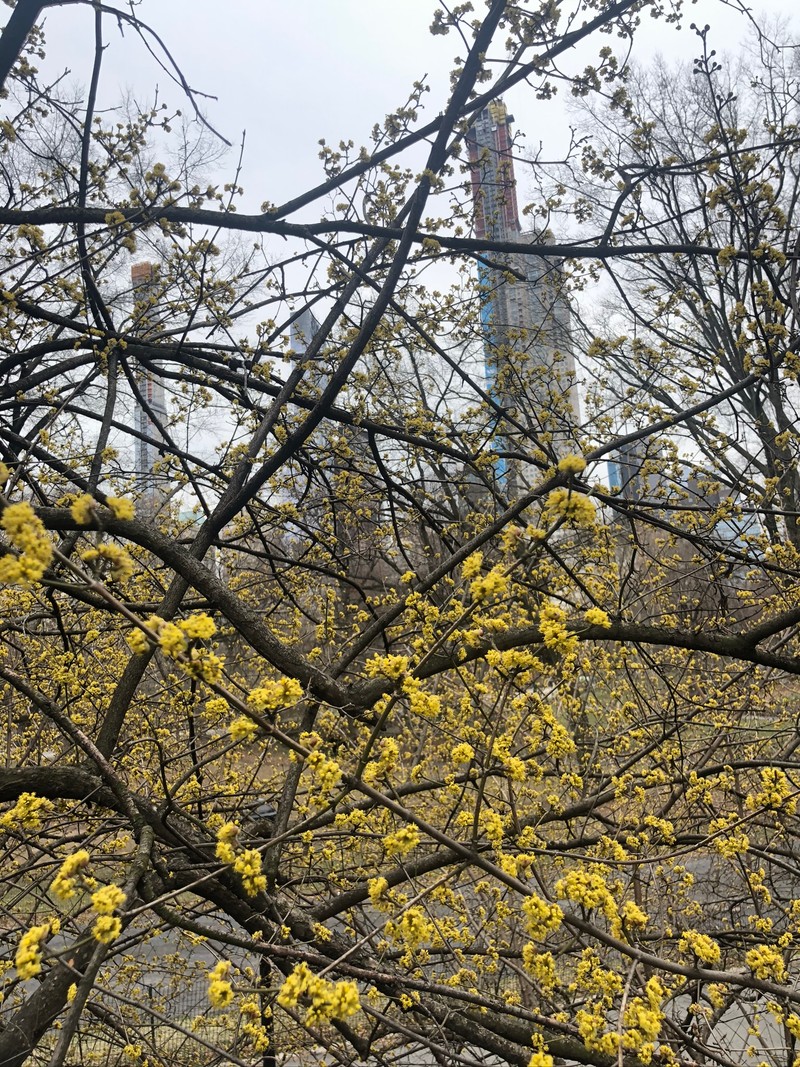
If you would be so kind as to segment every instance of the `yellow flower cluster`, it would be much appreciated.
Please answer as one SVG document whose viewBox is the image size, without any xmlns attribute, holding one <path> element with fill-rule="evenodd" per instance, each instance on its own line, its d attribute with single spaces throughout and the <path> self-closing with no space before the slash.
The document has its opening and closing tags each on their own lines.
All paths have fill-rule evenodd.
<svg viewBox="0 0 800 1067">
<path fill-rule="evenodd" d="M 242 1033 L 248 1038 L 256 1052 L 265 1052 L 270 1046 L 269 1034 L 266 1029 L 261 1023 L 262 1011 L 258 1002 L 254 997 L 242 1001 L 240 1008 L 240 1013 L 242 1020 Z M 269 1013 L 271 1009 L 267 1007 L 265 1011 Z"/>
<path fill-rule="evenodd" d="M 683 934 L 678 943 L 679 952 L 686 953 L 691 952 L 701 963 L 711 966 L 718 964 L 721 958 L 720 946 L 710 937 L 695 930 L 688 930 Z"/>
<path fill-rule="evenodd" d="M 10 505 L 4 509 L 0 523 L 11 543 L 19 552 L 19 556 L 6 555 L 0 558 L 0 582 L 25 585 L 40 579 L 51 562 L 53 555 L 53 546 L 45 527 L 32 508 L 26 501 Z"/>
<path fill-rule="evenodd" d="M 365 666 L 365 672 L 368 677 L 375 677 L 382 676 L 394 680 L 399 680 L 408 672 L 409 664 L 409 656 L 401 655 L 377 655 L 367 660 Z"/>
<path fill-rule="evenodd" d="M 187 650 L 188 642 L 185 634 L 179 626 L 171 622 L 164 622 L 158 629 L 158 644 L 161 650 L 168 656 L 172 658 L 176 658 Z"/>
<path fill-rule="evenodd" d="M 98 916 L 94 924 L 92 932 L 95 939 L 103 944 L 110 944 L 120 936 L 122 925 L 120 918 L 112 914 L 124 905 L 126 899 L 124 891 L 113 883 L 101 887 L 93 893 L 91 899 L 93 909 Z"/>
<path fill-rule="evenodd" d="M 586 467 L 586 460 L 580 455 L 571 454 L 563 457 L 558 464 L 558 468 L 559 472 L 569 474 L 578 474 L 584 471 Z"/>
<path fill-rule="evenodd" d="M 487 806 L 480 813 L 479 820 L 479 824 L 485 833 L 488 839 L 497 850 L 501 847 L 505 833 L 506 824 L 502 816 L 495 810 Z"/>
<path fill-rule="evenodd" d="M 57 899 L 63 902 L 67 902 L 76 896 L 76 883 L 78 874 L 90 863 L 90 853 L 85 850 L 79 850 L 65 859 L 50 886 L 50 890 Z"/>
<path fill-rule="evenodd" d="M 167 623 L 160 616 L 151 615 L 144 624 L 157 635 L 158 644 L 162 651 L 172 658 L 176 658 L 186 651 L 190 640 L 211 638 L 216 632 L 216 627 L 212 619 L 206 614 L 201 612 L 174 623 Z M 135 629 L 128 637 L 127 642 L 134 652 L 142 653 L 148 650 L 149 643 L 145 633 Z"/>
<path fill-rule="evenodd" d="M 76 524 L 84 526 L 91 524 L 95 518 L 98 502 L 87 492 L 75 498 L 70 507 L 70 512 Z M 133 503 L 129 498 L 109 496 L 106 499 L 106 505 L 116 519 L 123 520 L 132 520 L 135 515 L 135 508 Z"/>
<path fill-rule="evenodd" d="M 470 585 L 470 595 L 473 601 L 480 603 L 489 600 L 499 599 L 508 591 L 508 579 L 501 566 L 497 565 L 485 575 L 477 577 Z"/>
<path fill-rule="evenodd" d="M 542 606 L 539 615 L 539 625 L 545 646 L 566 656 L 574 655 L 577 650 L 578 644 L 577 637 L 566 629 L 566 613 L 554 603 L 548 602 Z"/>
<path fill-rule="evenodd" d="M 132 520 L 135 515 L 135 510 L 133 502 L 129 499 L 110 496 L 106 498 L 106 504 L 116 519 L 123 520 Z"/>
<path fill-rule="evenodd" d="M 318 791 L 318 800 L 323 801 L 338 784 L 342 776 L 341 768 L 337 762 L 325 756 L 323 752 L 315 749 L 306 757 L 306 765 L 313 775 Z"/>
<path fill-rule="evenodd" d="M 276 681 L 267 681 L 250 692 L 247 701 L 256 711 L 261 712 L 292 706 L 303 698 L 303 688 L 299 681 L 292 678 L 284 677 Z"/>
<path fill-rule="evenodd" d="M 108 564 L 108 574 L 111 579 L 122 582 L 128 579 L 133 573 L 133 562 L 127 551 L 119 546 L 108 543 L 103 543 L 94 548 L 83 551 L 80 557 L 84 562 L 102 561 Z"/>
<path fill-rule="evenodd" d="M 553 1067 L 554 1061 L 552 1055 L 542 1049 L 534 1051 L 529 1061 L 528 1067 Z"/>
<path fill-rule="evenodd" d="M 207 993 L 211 1005 L 215 1008 L 225 1008 L 230 1004 L 233 998 L 233 988 L 228 978 L 231 968 L 230 961 L 220 961 L 207 974 L 209 981 Z"/>
<path fill-rule="evenodd" d="M 178 625 L 188 639 L 198 639 L 207 640 L 214 636 L 217 628 L 212 618 L 203 612 L 199 612 L 192 615 L 185 619 L 179 621 Z"/>
<path fill-rule="evenodd" d="M 776 767 L 766 767 L 760 771 L 761 785 L 761 790 L 754 795 L 747 798 L 746 803 L 747 808 L 752 811 L 761 808 L 765 808 L 775 811 L 783 811 L 788 814 L 793 814 L 797 807 L 797 797 L 792 795 L 793 789 L 784 771 Z"/>
<path fill-rule="evenodd" d="M 255 849 L 245 849 L 237 854 L 239 828 L 235 823 L 227 822 L 221 825 L 217 831 L 216 857 L 223 863 L 230 865 L 241 877 L 244 889 L 249 896 L 255 896 L 266 889 L 266 877 L 262 872 L 262 855 Z"/>
<path fill-rule="evenodd" d="M 786 978 L 786 969 L 784 960 L 780 952 L 772 946 L 762 945 L 752 949 L 745 954 L 745 961 L 755 977 L 764 980 L 774 980 L 782 983 Z"/>
<path fill-rule="evenodd" d="M 70 513 L 75 522 L 79 525 L 88 525 L 93 521 L 97 504 L 93 497 L 89 494 L 83 494 L 74 500 L 70 508 Z"/>
<path fill-rule="evenodd" d="M 623 932 L 619 911 L 614 895 L 609 888 L 603 876 L 598 871 L 588 871 L 572 870 L 556 883 L 556 891 L 559 896 L 575 901 L 588 910 L 600 910 L 608 921 L 615 936 L 621 936 Z M 628 912 L 636 918 L 636 912 Z M 640 911 L 638 915 L 645 916 Z"/>
<path fill-rule="evenodd" d="M 115 884 L 108 884 L 101 887 L 94 892 L 91 897 L 92 907 L 95 912 L 100 915 L 110 915 L 124 904 L 126 899 L 124 891 Z"/>
<path fill-rule="evenodd" d="M 245 892 L 252 897 L 265 890 L 267 885 L 267 878 L 262 872 L 262 857 L 260 852 L 253 848 L 243 850 L 235 859 L 233 866 L 234 870 L 240 875 Z"/>
<path fill-rule="evenodd" d="M 611 627 L 611 621 L 607 613 L 602 609 L 594 606 L 586 611 L 584 617 L 587 623 L 607 629 Z"/>
<path fill-rule="evenodd" d="M 557 930 L 561 925 L 563 918 L 563 912 L 558 904 L 551 904 L 536 895 L 531 895 L 522 903 L 522 910 L 525 915 L 528 933 L 534 940 L 542 940 L 550 932 Z"/>
<path fill-rule="evenodd" d="M 235 845 L 238 840 L 239 831 L 239 827 L 235 824 L 231 822 L 226 822 L 219 827 L 217 831 L 216 857 L 223 863 L 231 865 L 235 862 L 236 854 Z"/>
<path fill-rule="evenodd" d="M 651 1063 L 655 1047 L 655 1042 L 660 1033 L 664 1016 L 661 1007 L 664 991 L 658 977 L 652 977 L 645 985 L 646 999 L 639 997 L 632 998 L 625 1009 L 623 1020 L 626 1029 L 623 1035 L 622 1047 L 635 1053 L 639 1061 L 646 1064 Z"/>
<path fill-rule="evenodd" d="M 380 907 L 385 903 L 384 899 L 389 887 L 387 879 L 383 877 L 378 877 L 369 880 L 367 884 L 368 895 L 373 906 Z"/>
<path fill-rule="evenodd" d="M 566 727 L 554 718 L 550 725 L 550 734 L 545 747 L 548 755 L 555 759 L 563 758 L 575 752 L 576 748 L 575 742 Z"/>
<path fill-rule="evenodd" d="M 595 520 L 595 507 L 592 501 L 586 495 L 567 488 L 562 487 L 552 491 L 548 496 L 544 512 L 547 522 L 562 518 L 568 523 L 578 527 L 588 527 L 593 525 Z"/>
<path fill-rule="evenodd" d="M 110 915 L 101 915 L 96 920 L 93 926 L 92 933 L 94 938 L 99 942 L 106 944 L 111 944 L 119 937 L 122 929 L 121 921 L 119 917 Z"/>
<path fill-rule="evenodd" d="M 403 680 L 402 689 L 409 700 L 409 706 L 412 713 L 417 716 L 431 718 L 437 718 L 441 712 L 441 699 L 436 695 L 423 691 L 419 680 L 409 675 Z"/>
<path fill-rule="evenodd" d="M 363 780 L 369 784 L 373 783 L 379 778 L 386 777 L 396 764 L 400 754 L 398 744 L 394 738 L 384 738 L 380 743 L 379 759 L 368 762 L 364 769 L 362 776 Z"/>
<path fill-rule="evenodd" d="M 532 943 L 528 943 L 523 947 L 522 958 L 525 969 L 539 984 L 544 992 L 548 994 L 552 992 L 558 983 L 554 957 L 550 952 L 538 952 L 538 946 Z"/>
<path fill-rule="evenodd" d="M 204 648 L 192 648 L 186 661 L 182 662 L 183 669 L 192 677 L 201 679 L 211 684 L 215 684 L 221 679 L 224 666 L 224 659 Z"/>
<path fill-rule="evenodd" d="M 25 933 L 21 939 L 15 955 L 15 965 L 18 976 L 21 980 L 25 981 L 38 975 L 42 969 L 42 944 L 52 934 L 58 933 L 60 926 L 58 919 L 52 919 L 42 924 L 34 926 Z"/>
<path fill-rule="evenodd" d="M 53 810 L 53 804 L 49 799 L 38 796 L 30 792 L 22 792 L 19 797 L 14 807 L 0 816 L 0 829 L 7 830 L 14 830 L 21 829 L 37 831 L 42 828 L 42 816 L 49 813 Z"/>
<path fill-rule="evenodd" d="M 629 901 L 624 902 L 621 908 L 619 909 L 621 917 L 628 927 L 635 928 L 643 928 L 647 926 L 649 920 L 647 914 L 633 901 Z"/>
<path fill-rule="evenodd" d="M 483 553 L 476 551 L 467 558 L 462 565 L 462 574 L 465 580 L 470 580 L 480 574 L 483 561 Z"/>
<path fill-rule="evenodd" d="M 360 1002 L 358 989 L 355 983 L 350 981 L 330 982 L 313 974 L 305 963 L 299 963 L 286 979 L 276 999 L 282 1007 L 290 1008 L 296 1006 L 302 998 L 310 1003 L 305 1018 L 306 1025 L 314 1025 L 321 1022 L 344 1019 L 360 1010 Z"/>
<path fill-rule="evenodd" d="M 419 830 L 411 823 L 391 834 L 387 835 L 383 838 L 384 849 L 387 857 L 402 856 L 413 850 L 420 842 Z"/>
<path fill-rule="evenodd" d="M 435 927 L 427 918 L 423 909 L 416 905 L 407 909 L 398 922 L 387 923 L 386 928 L 387 934 L 395 940 L 401 941 L 408 949 L 413 950 L 422 944 L 432 942 L 436 933 Z"/>
<path fill-rule="evenodd" d="M 472 746 L 466 742 L 462 742 L 452 748 L 451 755 L 452 762 L 457 765 L 461 764 L 468 763 L 474 758 L 475 752 Z"/>
<path fill-rule="evenodd" d="M 747 853 L 750 847 L 750 841 L 748 835 L 743 831 L 738 814 L 723 815 L 711 820 L 709 824 L 709 834 L 714 836 L 713 845 L 720 854 L 727 858 L 732 859 L 739 855 Z"/>
<path fill-rule="evenodd" d="M 227 731 L 234 742 L 250 742 L 254 740 L 258 733 L 259 729 L 258 724 L 245 716 L 241 716 L 232 721 Z"/>
<path fill-rule="evenodd" d="M 183 669 L 191 676 L 213 684 L 220 680 L 225 661 L 206 648 L 189 647 L 189 640 L 211 636 L 217 631 L 213 620 L 203 612 L 175 623 L 167 622 L 154 614 L 146 620 L 145 625 L 155 633 L 159 648 L 169 657 L 179 661 Z M 149 640 L 143 632 L 134 629 L 127 637 L 128 646 L 136 653 L 145 653 L 149 647 Z"/>
</svg>

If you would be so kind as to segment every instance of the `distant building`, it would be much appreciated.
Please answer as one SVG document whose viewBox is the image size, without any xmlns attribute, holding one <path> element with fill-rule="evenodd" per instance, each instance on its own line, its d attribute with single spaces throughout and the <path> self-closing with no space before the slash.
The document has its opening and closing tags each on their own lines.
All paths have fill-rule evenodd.
<svg viewBox="0 0 800 1067">
<path fill-rule="evenodd" d="M 552 259 L 518 253 L 487 253 L 479 263 L 479 278 L 483 292 L 482 313 L 487 389 L 524 428 L 524 432 L 503 427 L 500 445 L 526 452 L 539 447 L 554 456 L 568 449 L 571 436 L 580 419 L 571 331 L 571 312 L 562 265 Z M 466 136 L 471 175 L 476 237 L 488 240 L 543 243 L 547 234 L 523 231 L 519 220 L 511 132 L 513 119 L 500 99 L 480 111 Z"/>
<path fill-rule="evenodd" d="M 158 477 L 157 464 L 162 451 L 158 444 L 163 438 L 163 429 L 168 421 L 163 383 L 157 371 L 157 365 L 149 365 L 137 360 L 135 379 L 136 388 L 133 419 L 135 459 L 134 465 L 139 513 L 150 518 L 159 511 L 167 498 L 166 483 Z M 131 284 L 134 302 L 134 332 L 144 339 L 155 331 L 155 269 L 152 263 L 144 262 L 131 266 Z"/>
</svg>

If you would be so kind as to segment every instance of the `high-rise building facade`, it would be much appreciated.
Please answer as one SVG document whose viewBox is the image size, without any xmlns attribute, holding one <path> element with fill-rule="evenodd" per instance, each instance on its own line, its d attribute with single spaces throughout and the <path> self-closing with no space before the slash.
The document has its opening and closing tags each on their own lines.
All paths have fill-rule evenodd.
<svg viewBox="0 0 800 1067">
<path fill-rule="evenodd" d="M 157 468 L 160 451 L 158 444 L 163 438 L 163 428 L 168 424 L 163 382 L 155 365 L 147 365 L 139 360 L 136 368 L 133 424 L 135 433 L 135 473 L 137 489 L 137 506 L 140 513 L 151 518 L 164 503 L 167 495 L 164 480 L 159 478 Z M 131 269 L 131 284 L 134 302 L 135 331 L 144 339 L 155 330 L 154 312 L 155 270 L 150 262 L 134 264 Z"/>
<path fill-rule="evenodd" d="M 571 312 L 562 265 L 553 259 L 534 255 L 488 252 L 479 266 L 487 386 L 492 396 L 524 430 L 501 427 L 501 448 L 516 451 L 543 450 L 554 458 L 568 448 L 580 417 L 571 331 Z M 518 209 L 511 128 L 513 120 L 502 101 L 497 99 L 482 110 L 473 122 L 467 140 L 472 186 L 475 232 L 478 239 L 543 244 L 548 237 L 542 232 L 522 232 Z"/>
</svg>

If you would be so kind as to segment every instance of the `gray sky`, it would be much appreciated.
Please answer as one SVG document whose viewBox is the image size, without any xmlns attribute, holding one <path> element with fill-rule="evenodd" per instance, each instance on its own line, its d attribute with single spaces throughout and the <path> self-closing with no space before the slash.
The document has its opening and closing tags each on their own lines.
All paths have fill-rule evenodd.
<svg viewBox="0 0 800 1067">
<path fill-rule="evenodd" d="M 227 0 L 142 0 L 137 13 L 159 33 L 194 88 L 219 97 L 205 102 L 209 119 L 235 144 L 247 130 L 244 184 L 247 209 L 256 210 L 263 199 L 279 202 L 318 182 L 323 177 L 317 155 L 321 136 L 336 144 L 341 137 L 367 144 L 371 127 L 406 99 L 412 81 L 429 74 L 432 90 L 425 98 L 426 113 L 433 116 L 444 107 L 452 56 L 465 51 L 454 35 L 432 37 L 427 30 L 438 3 L 433 0 Z M 719 51 L 735 48 L 746 31 L 746 20 L 716 0 L 703 0 L 688 6 L 682 31 L 646 20 L 635 49 L 638 60 L 644 64 L 657 52 L 689 62 L 698 52 L 699 43 L 688 23 L 712 24 L 712 43 Z M 110 107 L 127 88 L 139 99 L 147 98 L 158 83 L 161 97 L 172 107 L 187 109 L 180 90 L 148 57 L 141 43 L 130 30 L 122 40 L 114 24 L 106 20 L 107 49 L 100 100 Z M 86 5 L 51 9 L 47 15 L 48 71 L 70 69 L 73 81 L 88 84 L 93 54 L 93 15 Z M 531 151 L 542 142 L 546 158 L 558 154 L 569 119 L 562 98 L 542 103 L 524 85 L 507 96 L 508 103 Z M 791 12 L 793 0 L 767 0 L 754 9 L 768 17 Z M 603 44 L 616 42 L 605 37 L 593 40 L 588 54 L 568 56 L 565 65 L 579 70 Z"/>
</svg>

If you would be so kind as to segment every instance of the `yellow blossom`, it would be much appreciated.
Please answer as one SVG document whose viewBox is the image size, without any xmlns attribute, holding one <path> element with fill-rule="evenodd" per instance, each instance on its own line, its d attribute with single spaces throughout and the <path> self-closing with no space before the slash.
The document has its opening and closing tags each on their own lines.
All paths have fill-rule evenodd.
<svg viewBox="0 0 800 1067">
<path fill-rule="evenodd" d="M 246 849 L 234 858 L 233 868 L 240 876 L 246 893 L 252 897 L 265 890 L 267 883 L 266 877 L 262 872 L 262 856 L 256 849 Z"/>
<path fill-rule="evenodd" d="M 591 625 L 596 625 L 607 629 L 611 627 L 611 621 L 607 613 L 598 607 L 593 607 L 586 611 L 584 617 L 587 623 Z"/>
<path fill-rule="evenodd" d="M 532 1054 L 527 1067 L 553 1067 L 553 1057 L 548 1053 L 541 1050 L 537 1050 Z"/>
<path fill-rule="evenodd" d="M 126 642 L 133 652 L 137 654 L 142 654 L 148 651 L 150 646 L 146 635 L 141 630 L 133 629 L 128 634 L 126 638 Z"/>
<path fill-rule="evenodd" d="M 83 494 L 77 497 L 70 507 L 71 516 L 78 525 L 88 525 L 93 522 L 96 506 L 96 502 L 90 494 Z"/>
<path fill-rule="evenodd" d="M 103 543 L 94 548 L 83 551 L 80 557 L 84 562 L 92 562 L 99 561 L 109 564 L 108 574 L 111 579 L 121 582 L 127 580 L 133 573 L 134 568 L 133 561 L 127 551 L 119 546 L 109 543 Z"/>
<path fill-rule="evenodd" d="M 470 595 L 474 601 L 480 602 L 501 597 L 508 591 L 508 579 L 499 565 L 493 568 L 485 575 L 477 577 L 470 585 Z"/>
<path fill-rule="evenodd" d="M 397 681 L 407 673 L 410 661 L 406 655 L 377 655 L 366 661 L 365 672 L 368 677 L 384 676 Z"/>
<path fill-rule="evenodd" d="M 396 940 L 400 940 L 407 948 L 414 950 L 424 943 L 432 941 L 436 933 L 435 928 L 426 916 L 421 907 L 414 906 L 407 909 L 398 922 L 388 923 L 386 928 L 389 936 Z"/>
<path fill-rule="evenodd" d="M 192 677 L 199 678 L 211 684 L 219 683 L 224 667 L 224 659 L 204 648 L 192 648 L 187 659 L 182 662 L 183 669 Z"/>
<path fill-rule="evenodd" d="M 328 758 L 318 750 L 313 750 L 306 758 L 306 765 L 310 770 L 320 791 L 320 796 L 323 797 L 330 793 L 338 784 L 342 776 L 341 768 L 337 762 Z"/>
<path fill-rule="evenodd" d="M 678 950 L 684 953 L 693 953 L 700 962 L 707 965 L 715 965 L 719 963 L 721 958 L 721 951 L 719 945 L 710 937 L 695 930 L 687 930 L 678 941 Z"/>
<path fill-rule="evenodd" d="M 233 988 L 228 978 L 231 968 L 230 961 L 219 961 L 207 975 L 209 981 L 207 995 L 213 1008 L 225 1008 L 230 1004 L 233 998 Z"/>
<path fill-rule="evenodd" d="M 563 913 L 558 904 L 552 904 L 535 895 L 531 895 L 522 903 L 522 909 L 525 916 L 529 935 L 536 940 L 542 940 L 548 933 L 558 929 L 563 919 Z"/>
<path fill-rule="evenodd" d="M 549 522 L 562 517 L 568 523 L 580 527 L 587 527 L 593 525 L 595 518 L 595 508 L 593 503 L 587 496 L 572 489 L 562 487 L 554 490 L 548 496 L 545 506 L 545 514 Z"/>
<path fill-rule="evenodd" d="M 175 658 L 185 651 L 187 647 L 187 641 L 184 632 L 176 625 L 170 622 L 166 622 L 158 629 L 158 642 L 159 646 L 164 653 L 170 657 Z"/>
<path fill-rule="evenodd" d="M 558 469 L 561 473 L 572 474 L 578 474 L 585 470 L 586 466 L 586 461 L 581 455 L 570 454 L 562 458 L 558 464 Z"/>
<path fill-rule="evenodd" d="M 771 946 L 762 945 L 749 950 L 745 956 L 745 962 L 755 976 L 762 980 L 774 980 L 782 983 L 786 978 L 786 969 L 783 957 L 779 951 Z"/>
<path fill-rule="evenodd" d="M 230 736 L 233 741 L 238 742 L 242 741 L 247 742 L 253 741 L 258 734 L 259 728 L 257 724 L 245 716 L 242 716 L 235 719 L 230 725 L 228 731 Z"/>
<path fill-rule="evenodd" d="M 23 829 L 37 831 L 42 828 L 42 815 L 47 814 L 53 811 L 53 804 L 49 799 L 38 796 L 30 792 L 23 792 L 19 796 L 15 806 L 0 816 L 0 829 L 7 830 L 14 830 Z"/>
<path fill-rule="evenodd" d="M 309 1004 L 305 1019 L 307 1026 L 333 1020 L 342 1020 L 360 1010 L 360 1001 L 356 984 L 350 981 L 330 982 L 313 974 L 305 963 L 299 963 L 285 980 L 277 997 L 277 1003 L 286 1008 L 295 1007 L 302 998 Z"/>
<path fill-rule="evenodd" d="M 483 553 L 477 551 L 468 556 L 462 565 L 462 574 L 465 580 L 469 580 L 477 576 L 480 572 L 483 561 Z"/>
<path fill-rule="evenodd" d="M 16 559 L 10 554 L 0 558 L 0 582 L 25 585 L 40 579 L 51 562 L 53 554 L 53 545 L 42 522 L 27 501 L 9 505 L 4 509 L 0 523 L 11 543 L 20 553 Z"/>
<path fill-rule="evenodd" d="M 797 807 L 797 798 L 785 772 L 778 767 L 767 767 L 760 770 L 761 790 L 754 795 L 747 798 L 746 805 L 749 810 L 755 810 L 762 807 L 777 811 L 782 810 L 788 814 L 793 814 Z"/>
<path fill-rule="evenodd" d="M 259 687 L 253 689 L 248 696 L 247 701 L 256 711 L 261 712 L 291 706 L 303 698 L 303 687 L 296 679 L 284 677 L 277 681 L 266 681 Z"/>
<path fill-rule="evenodd" d="M 216 838 L 217 836 L 216 856 L 222 863 L 231 864 L 235 863 L 236 854 L 234 846 L 238 839 L 239 832 L 239 828 L 235 823 L 229 822 L 225 822 L 217 829 Z"/>
<path fill-rule="evenodd" d="M 101 915 L 110 915 L 124 904 L 126 899 L 124 891 L 115 884 L 110 884 L 102 886 L 92 894 L 91 898 L 92 906 L 95 912 Z"/>
<path fill-rule="evenodd" d="M 204 612 L 194 614 L 183 620 L 180 620 L 177 625 L 189 639 L 210 639 L 216 632 L 216 626 L 213 620 Z"/>
<path fill-rule="evenodd" d="M 121 920 L 115 916 L 104 914 L 98 917 L 94 924 L 92 931 L 93 937 L 99 942 L 106 944 L 110 944 L 119 937 L 122 927 Z"/>
<path fill-rule="evenodd" d="M 61 926 L 57 919 L 52 919 L 44 923 L 34 926 L 23 934 L 15 955 L 15 965 L 19 979 L 25 981 L 34 977 L 40 973 L 42 968 L 42 943 L 53 933 L 57 933 Z"/>
<path fill-rule="evenodd" d="M 383 877 L 378 877 L 369 880 L 367 884 L 368 895 L 373 905 L 377 906 L 381 902 L 389 887 L 387 879 Z"/>
<path fill-rule="evenodd" d="M 74 898 L 76 894 L 75 884 L 79 873 L 90 863 L 90 853 L 85 850 L 79 850 L 65 859 L 50 886 L 50 890 L 57 899 L 66 902 Z"/>
<path fill-rule="evenodd" d="M 106 505 L 112 512 L 115 518 L 121 520 L 132 520 L 135 515 L 135 510 L 133 502 L 129 498 L 112 497 L 110 496 L 106 498 Z"/>
<path fill-rule="evenodd" d="M 539 984 L 546 993 L 551 993 L 558 983 L 554 958 L 551 952 L 540 952 L 537 945 L 530 942 L 523 946 L 522 958 L 525 969 Z"/>
<path fill-rule="evenodd" d="M 387 857 L 402 856 L 414 849 L 420 843 L 420 834 L 416 826 L 409 824 L 384 837 L 383 842 Z"/>
</svg>

